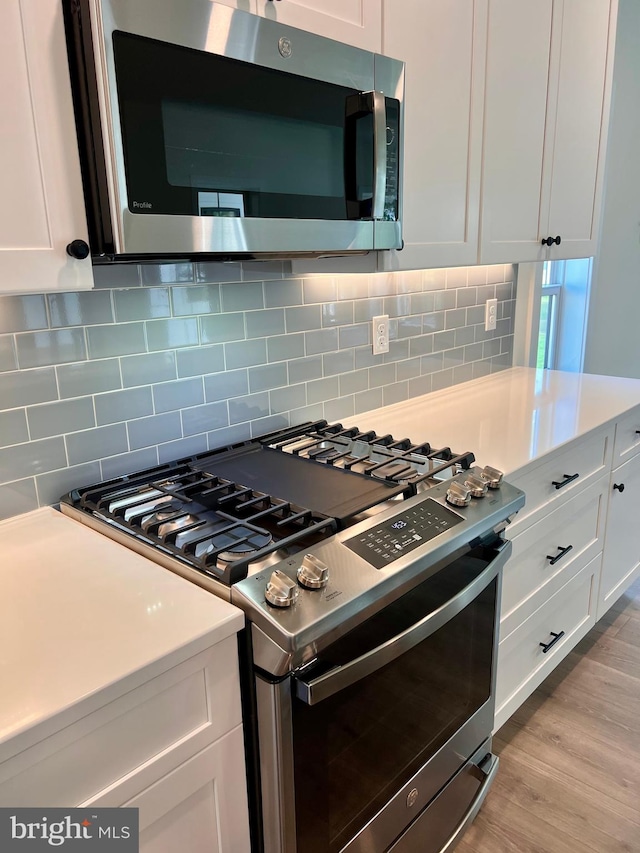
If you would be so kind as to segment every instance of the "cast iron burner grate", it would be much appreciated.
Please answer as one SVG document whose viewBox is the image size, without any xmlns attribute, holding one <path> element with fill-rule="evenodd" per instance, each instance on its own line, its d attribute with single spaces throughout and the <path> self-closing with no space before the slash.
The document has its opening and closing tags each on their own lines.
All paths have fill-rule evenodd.
<svg viewBox="0 0 640 853">
<path fill-rule="evenodd" d="M 226 584 L 231 584 L 247 576 L 249 565 L 265 559 L 275 552 L 285 554 L 299 542 L 307 547 L 336 531 L 336 520 L 289 502 L 193 468 L 191 463 L 200 457 L 160 467 L 74 491 L 61 500 L 93 515 Z"/>
<path fill-rule="evenodd" d="M 61 502 L 90 515 L 229 586 L 261 568 L 315 544 L 357 520 L 358 515 L 374 507 L 383 507 L 389 499 L 411 497 L 425 486 L 469 468 L 474 461 L 473 453 L 453 454 L 449 447 L 434 449 L 428 443 L 417 445 L 406 439 L 397 440 L 322 420 L 285 430 L 74 491 L 63 497 Z"/>
<path fill-rule="evenodd" d="M 454 454 L 449 447 L 434 448 L 428 443 L 414 444 L 407 438 L 397 440 L 390 434 L 379 436 L 374 431 L 362 432 L 356 427 L 345 428 L 340 424 L 328 424 L 324 419 L 317 422 L 262 438 L 261 442 L 271 448 L 290 453 L 314 461 L 348 470 L 355 470 L 366 475 L 394 483 L 406 483 L 413 487 L 410 493 L 415 494 L 419 484 L 452 476 L 461 470 L 468 470 L 475 461 L 474 453 Z"/>
</svg>

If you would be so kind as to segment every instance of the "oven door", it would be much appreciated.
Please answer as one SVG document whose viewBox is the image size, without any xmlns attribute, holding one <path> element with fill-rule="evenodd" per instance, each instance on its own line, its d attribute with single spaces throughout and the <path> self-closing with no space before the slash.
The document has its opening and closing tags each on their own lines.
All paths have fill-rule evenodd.
<svg viewBox="0 0 640 853">
<path fill-rule="evenodd" d="M 447 803 L 444 825 L 438 816 L 438 837 L 454 838 L 485 795 L 492 774 L 469 764 L 472 759 L 483 765 L 487 750 L 477 760 L 477 753 L 490 737 L 493 725 L 496 651 L 502 566 L 510 553 L 510 543 L 499 540 L 495 547 L 477 547 L 438 572 L 326 649 L 310 664 L 278 684 L 257 678 L 263 814 L 266 850 L 303 853 L 379 853 L 389 850 L 414 821 L 417 828 L 398 849 L 434 853 L 445 846 L 431 847 L 431 833 L 418 831 L 420 821 L 438 801 Z M 451 779 L 451 796 L 436 797 Z M 424 827 L 433 827 L 433 807 Z"/>
<path fill-rule="evenodd" d="M 95 43 L 100 47 L 104 94 L 102 119 L 107 171 L 111 172 L 113 240 L 115 254 L 236 254 L 365 250 L 400 246 L 398 220 L 398 183 L 402 63 L 388 59 L 205 0 L 187 0 L 177 14 L 174 0 L 86 0 L 99 10 L 101 30 Z"/>
</svg>

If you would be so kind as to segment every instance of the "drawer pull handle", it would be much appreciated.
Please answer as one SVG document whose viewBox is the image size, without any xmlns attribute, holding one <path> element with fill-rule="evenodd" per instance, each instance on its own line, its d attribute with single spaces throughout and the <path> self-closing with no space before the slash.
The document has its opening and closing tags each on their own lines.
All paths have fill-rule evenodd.
<svg viewBox="0 0 640 853">
<path fill-rule="evenodd" d="M 549 643 L 539 643 L 543 650 L 545 654 L 566 634 L 562 631 L 558 633 L 553 632 L 549 632 L 553 638 Z"/>
<path fill-rule="evenodd" d="M 571 475 L 563 474 L 564 480 L 560 481 L 552 481 L 552 484 L 555 488 L 557 490 L 565 486 L 571 482 L 575 480 L 580 476 L 578 473 Z"/>
<path fill-rule="evenodd" d="M 559 550 L 558 554 L 554 556 L 548 555 L 545 557 L 550 561 L 550 565 L 554 565 L 563 557 L 570 551 L 571 551 L 574 546 L 570 545 L 565 547 L 557 546 Z"/>
<path fill-rule="evenodd" d="M 618 484 L 614 483 L 613 486 L 613 490 L 618 490 L 620 493 L 624 492 L 625 487 L 624 483 Z"/>
</svg>

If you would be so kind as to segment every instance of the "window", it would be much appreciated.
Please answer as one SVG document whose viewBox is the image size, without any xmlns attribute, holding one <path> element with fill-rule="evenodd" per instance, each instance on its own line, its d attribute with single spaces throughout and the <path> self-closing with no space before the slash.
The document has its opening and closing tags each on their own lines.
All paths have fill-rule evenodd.
<svg viewBox="0 0 640 853">
<path fill-rule="evenodd" d="M 592 268 L 592 258 L 564 261 L 548 261 L 541 264 L 520 264 L 518 272 L 518 299 L 516 307 L 516 335 L 514 364 L 577 372 L 582 370 Z"/>
</svg>

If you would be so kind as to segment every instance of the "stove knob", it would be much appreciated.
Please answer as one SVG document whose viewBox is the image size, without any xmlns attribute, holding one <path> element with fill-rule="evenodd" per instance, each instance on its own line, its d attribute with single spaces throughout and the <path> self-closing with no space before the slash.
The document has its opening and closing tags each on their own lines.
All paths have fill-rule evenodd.
<svg viewBox="0 0 640 853">
<path fill-rule="evenodd" d="M 489 488 L 492 489 L 499 489 L 503 476 L 502 472 L 490 466 L 485 466 L 480 473 L 480 477 L 486 481 Z"/>
<path fill-rule="evenodd" d="M 472 498 L 483 498 L 487 492 L 488 486 L 488 481 L 481 477 L 471 474 L 465 480 L 464 485 L 470 490 Z"/>
<path fill-rule="evenodd" d="M 455 506 L 465 506 L 469 504 L 471 500 L 471 493 L 469 488 L 462 484 L 454 481 L 451 484 L 447 490 L 446 497 L 447 502 Z"/>
<path fill-rule="evenodd" d="M 297 569 L 297 578 L 301 586 L 310 589 L 321 589 L 327 585 L 329 577 L 329 570 L 326 564 L 311 554 L 306 554 L 303 558 L 301 566 Z"/>
<path fill-rule="evenodd" d="M 272 574 L 270 579 L 266 586 L 265 595 L 266 601 L 274 606 L 285 608 L 290 607 L 295 601 L 298 594 L 298 588 L 295 582 L 291 579 L 283 572 L 276 570 Z"/>
</svg>

